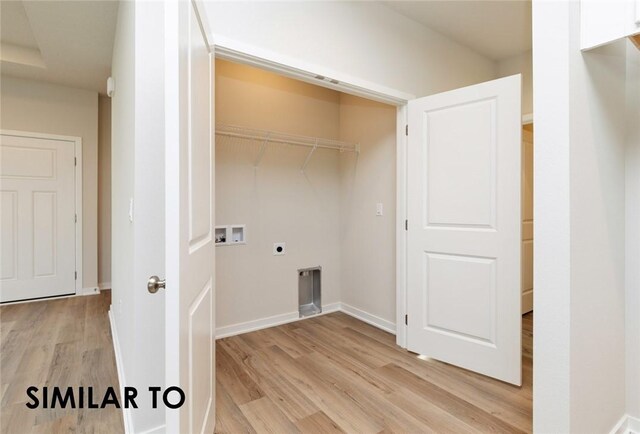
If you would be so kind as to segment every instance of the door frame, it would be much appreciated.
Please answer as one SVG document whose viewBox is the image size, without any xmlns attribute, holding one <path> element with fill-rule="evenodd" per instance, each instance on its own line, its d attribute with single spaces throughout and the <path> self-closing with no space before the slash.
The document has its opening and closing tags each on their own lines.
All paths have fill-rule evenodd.
<svg viewBox="0 0 640 434">
<path fill-rule="evenodd" d="M 60 135 L 5 129 L 0 129 L 0 135 L 28 138 L 52 140 L 73 144 L 74 148 L 75 164 L 74 168 L 75 190 L 75 211 L 77 218 L 75 226 L 75 265 L 77 276 L 75 283 L 75 295 L 83 295 L 83 249 L 82 230 L 83 226 L 82 199 L 82 137 Z M 29 300 L 17 301 L 16 303 L 28 302 Z"/>
<path fill-rule="evenodd" d="M 406 127 L 408 119 L 408 101 L 417 98 L 409 93 L 389 88 L 335 71 L 259 48 L 214 35 L 210 40 L 213 44 L 215 57 L 222 59 L 255 67 L 304 82 L 391 105 L 397 107 L 396 124 L 396 293 L 396 344 L 406 349 L 406 327 L 404 321 L 407 303 L 406 280 L 407 263 L 406 259 L 407 237 L 405 226 L 407 203 L 407 161 L 406 157 L 407 143 Z"/>
</svg>

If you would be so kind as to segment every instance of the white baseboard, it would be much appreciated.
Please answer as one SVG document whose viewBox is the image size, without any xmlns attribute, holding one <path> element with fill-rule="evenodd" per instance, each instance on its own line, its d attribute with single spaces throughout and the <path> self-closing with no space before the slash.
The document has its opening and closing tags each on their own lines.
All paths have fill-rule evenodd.
<svg viewBox="0 0 640 434">
<path fill-rule="evenodd" d="M 306 319 L 299 317 L 299 312 L 292 312 L 231 325 L 217 328 L 216 331 L 216 339 L 223 338 L 246 333 L 285 324 Z M 323 306 L 323 311 L 320 315 L 341 311 L 360 320 L 390 333 L 396 334 L 395 324 L 391 322 L 346 304 L 338 302 Z"/>
<path fill-rule="evenodd" d="M 299 317 L 299 313 L 296 311 L 292 312 L 273 316 L 245 322 L 217 328 L 216 329 L 216 339 L 218 339 L 246 333 L 272 327 L 297 321 L 303 319 Z M 324 306 L 321 315 L 337 311 L 340 309 L 340 303 L 332 303 Z"/>
<path fill-rule="evenodd" d="M 113 310 L 109 309 L 109 315 L 112 338 L 119 384 L 120 392 L 120 396 L 124 396 L 124 387 L 126 384 L 121 349 L 118 337 L 117 328 L 115 325 L 115 320 L 113 314 Z M 125 434 L 134 434 L 131 409 L 123 407 L 122 409 L 124 428 Z"/>
<path fill-rule="evenodd" d="M 341 311 L 351 316 L 371 325 L 381 329 L 392 334 L 396 335 L 396 324 L 392 322 L 379 317 L 362 310 L 349 305 L 345 303 L 341 303 Z"/>
<path fill-rule="evenodd" d="M 98 284 L 98 287 L 100 290 L 111 289 L 111 282 L 103 282 Z"/>
<path fill-rule="evenodd" d="M 76 295 L 84 296 L 89 295 L 95 295 L 100 293 L 100 291 L 99 287 L 85 287 L 87 288 L 82 288 L 80 292 Z"/>
<path fill-rule="evenodd" d="M 610 432 L 610 434 L 640 434 L 640 419 L 633 417 L 629 415 L 623 415 L 616 425 L 614 426 Z"/>
<path fill-rule="evenodd" d="M 236 335 L 250 332 L 288 323 L 298 320 L 299 316 L 298 311 L 259 319 L 217 328 L 216 329 L 216 339 L 218 339 Z"/>
</svg>

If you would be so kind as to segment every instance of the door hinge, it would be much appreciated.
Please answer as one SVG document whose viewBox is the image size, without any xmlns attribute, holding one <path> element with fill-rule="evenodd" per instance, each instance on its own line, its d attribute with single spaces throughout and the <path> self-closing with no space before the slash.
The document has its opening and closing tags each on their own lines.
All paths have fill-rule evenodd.
<svg viewBox="0 0 640 434">
<path fill-rule="evenodd" d="M 408 231 L 408 220 L 405 220 L 405 230 Z"/>
<path fill-rule="evenodd" d="M 408 325 L 408 314 L 406 314 L 405 317 L 405 325 Z"/>
<path fill-rule="evenodd" d="M 406 124 L 405 129 L 405 133 L 408 137 L 408 124 Z"/>
<path fill-rule="evenodd" d="M 74 222 L 77 223 L 78 217 L 77 219 L 77 214 L 75 214 L 74 218 Z"/>
<path fill-rule="evenodd" d="M 77 166 L 77 157 L 74 157 L 74 166 Z"/>
<path fill-rule="evenodd" d="M 75 273 L 75 275 L 74 279 L 77 280 L 78 275 L 77 271 L 73 272 Z"/>
</svg>

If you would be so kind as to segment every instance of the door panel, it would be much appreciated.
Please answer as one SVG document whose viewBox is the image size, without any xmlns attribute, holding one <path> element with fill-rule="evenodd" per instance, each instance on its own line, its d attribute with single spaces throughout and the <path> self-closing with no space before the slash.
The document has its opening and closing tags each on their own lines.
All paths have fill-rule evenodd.
<svg viewBox="0 0 640 434">
<path fill-rule="evenodd" d="M 495 139 L 492 134 L 492 127 L 494 123 L 495 100 L 487 100 L 474 103 L 449 107 L 425 113 L 425 120 L 428 124 L 426 139 L 428 143 L 424 155 L 426 165 L 425 180 L 427 187 L 424 191 L 423 201 L 425 205 L 427 220 L 424 227 L 481 227 L 492 228 L 495 224 L 495 183 L 493 179 L 493 172 L 495 153 Z M 475 124 L 460 129 L 459 119 L 467 119 Z"/>
<path fill-rule="evenodd" d="M 513 76 L 416 100 L 409 102 L 408 199 L 408 349 L 412 351 L 515 384 L 521 383 L 520 361 L 521 243 L 520 76 Z"/>
<path fill-rule="evenodd" d="M 75 293 L 75 142 L 1 134 L 0 139 L 0 180 L 2 191 L 2 210 L 1 233 L 2 255 L 0 259 L 2 265 L 0 298 L 2 302 L 71 294 Z"/>
<path fill-rule="evenodd" d="M 213 432 L 215 416 L 215 321 L 214 312 L 215 290 L 214 286 L 215 246 L 213 242 L 214 212 L 214 153 L 212 132 L 213 118 L 213 59 L 201 22 L 197 4 L 192 2 L 166 1 L 166 33 L 168 39 L 176 38 L 177 45 L 169 47 L 166 58 L 167 106 L 167 157 L 166 161 L 167 209 L 167 264 L 166 320 L 167 324 L 167 380 L 169 384 L 179 384 L 186 393 L 186 404 L 179 410 L 167 410 L 167 432 L 183 432 L 198 433 Z"/>
</svg>

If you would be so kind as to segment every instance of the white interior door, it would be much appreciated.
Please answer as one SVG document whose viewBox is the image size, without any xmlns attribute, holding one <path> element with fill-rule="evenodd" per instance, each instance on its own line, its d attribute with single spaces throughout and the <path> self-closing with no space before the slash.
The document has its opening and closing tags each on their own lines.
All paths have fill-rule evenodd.
<svg viewBox="0 0 640 434">
<path fill-rule="evenodd" d="M 0 137 L 0 150 L 1 218 L 0 222 L 1 252 L 0 301 L 4 302 L 70 294 L 74 294 L 76 285 L 75 253 L 75 142 L 35 137 L 20 136 L 2 133 Z"/>
<path fill-rule="evenodd" d="M 167 379 L 168 385 L 180 385 L 186 394 L 186 403 L 181 409 L 167 412 L 167 432 L 202 433 L 213 432 L 215 416 L 215 402 L 214 269 L 215 265 L 214 224 L 214 185 L 213 110 L 214 60 L 206 38 L 207 33 L 196 3 L 167 0 L 166 5 L 165 29 L 166 35 L 165 67 L 166 139 L 167 152 L 166 157 L 166 277 Z"/>
<path fill-rule="evenodd" d="M 521 276 L 520 272 L 521 240 L 521 125 L 521 77 L 517 75 L 410 101 L 409 106 L 408 179 L 408 309 L 407 348 L 411 351 L 511 383 L 521 385 Z"/>
</svg>

